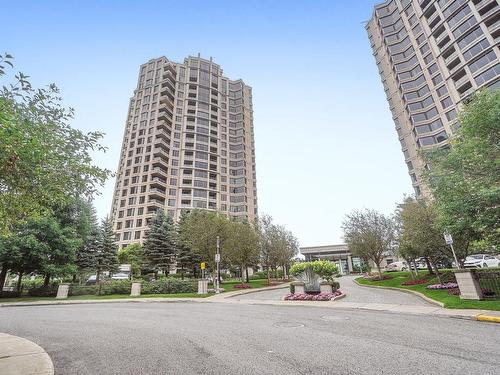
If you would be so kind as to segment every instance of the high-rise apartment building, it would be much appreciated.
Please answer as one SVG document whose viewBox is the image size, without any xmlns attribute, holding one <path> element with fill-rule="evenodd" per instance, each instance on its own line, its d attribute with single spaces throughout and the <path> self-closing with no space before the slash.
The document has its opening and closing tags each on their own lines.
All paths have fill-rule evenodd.
<svg viewBox="0 0 500 375">
<path fill-rule="evenodd" d="M 445 147 L 453 130 L 457 112 L 461 104 L 477 90 L 483 87 L 500 88 L 500 8 L 497 0 L 389 0 L 376 6 L 372 17 L 366 26 L 370 41 L 395 124 L 411 179 L 417 196 L 429 194 L 421 180 L 421 173 L 426 167 L 419 155 L 420 148 Z"/>
<path fill-rule="evenodd" d="M 178 220 L 183 210 L 202 209 L 211 210 L 244 220 L 253 221 L 257 214 L 257 201 L 252 99 L 252 89 L 241 80 L 232 80 L 224 76 L 219 64 L 199 57 L 187 57 L 183 63 L 175 63 L 164 57 L 153 59 L 141 65 L 137 85 L 129 105 L 112 206 L 112 216 L 118 244 L 122 247 L 135 242 L 141 242 L 150 219 L 160 207 L 174 220 Z"/>
</svg>

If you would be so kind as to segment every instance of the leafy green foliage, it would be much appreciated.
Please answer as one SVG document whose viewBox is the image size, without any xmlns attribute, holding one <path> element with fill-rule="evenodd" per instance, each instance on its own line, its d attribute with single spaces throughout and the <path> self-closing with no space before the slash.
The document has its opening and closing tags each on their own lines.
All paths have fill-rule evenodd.
<svg viewBox="0 0 500 375">
<path fill-rule="evenodd" d="M 300 262 L 293 264 L 290 270 L 290 274 L 294 276 L 298 276 L 303 273 L 309 268 L 324 280 L 329 281 L 333 281 L 333 277 L 338 271 L 337 265 L 333 262 L 326 260 L 316 260 L 309 262 Z"/>
<path fill-rule="evenodd" d="M 0 92 L 0 233 L 8 233 L 12 226 L 29 217 L 50 213 L 52 208 L 80 196 L 91 197 L 111 174 L 110 170 L 102 169 L 92 164 L 90 152 L 97 150 L 105 151 L 99 143 L 102 133 L 98 132 L 84 133 L 68 125 L 73 116 L 73 109 L 67 109 L 62 106 L 62 99 L 56 86 L 52 84 L 45 88 L 33 89 L 26 76 L 19 72 L 14 78 L 14 83 L 5 85 Z M 12 66 L 12 57 L 4 55 L 0 57 L 0 77 L 4 76 L 7 65 Z"/>
<path fill-rule="evenodd" d="M 142 247 L 139 243 L 135 243 L 123 248 L 118 251 L 118 261 L 122 264 L 131 264 L 132 275 L 135 277 L 140 275 L 141 269 L 143 262 L 143 251 Z"/>
<path fill-rule="evenodd" d="M 500 217 L 498 208 L 500 203 L 500 89 L 495 91 L 485 90 L 476 94 L 460 113 L 458 118 L 460 126 L 451 139 L 451 147 L 447 149 L 440 149 L 427 152 L 423 155 L 431 168 L 427 175 L 428 184 L 436 201 L 436 205 L 440 227 L 445 228 L 454 236 L 462 235 L 466 240 L 460 246 L 456 246 L 459 251 L 465 252 L 470 242 L 480 240 L 488 241 L 492 245 L 499 246 L 500 232 Z"/>
<path fill-rule="evenodd" d="M 107 218 L 102 221 L 99 233 L 97 245 L 97 250 L 95 256 L 95 267 L 97 271 L 98 282 L 99 280 L 99 276 L 102 271 L 113 271 L 117 269 L 118 262 L 117 255 L 118 247 L 115 241 L 115 235 L 113 229 L 113 224 L 110 218 Z"/>
<path fill-rule="evenodd" d="M 378 212 L 373 210 L 367 209 L 363 211 L 354 211 L 346 217 L 342 225 L 344 232 L 344 238 L 349 247 L 350 251 L 355 255 L 359 256 L 364 259 L 371 259 L 375 264 L 380 275 L 381 272 L 380 264 L 384 256 L 394 252 L 395 238 L 395 224 L 393 219 Z"/>
</svg>

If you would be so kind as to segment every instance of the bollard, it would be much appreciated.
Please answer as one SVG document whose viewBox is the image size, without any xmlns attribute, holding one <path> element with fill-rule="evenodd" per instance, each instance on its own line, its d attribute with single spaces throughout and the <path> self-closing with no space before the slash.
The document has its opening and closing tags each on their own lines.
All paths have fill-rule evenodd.
<svg viewBox="0 0 500 375">
<path fill-rule="evenodd" d="M 141 282 L 132 282 L 131 288 L 131 292 L 130 296 L 133 297 L 137 297 L 141 295 Z"/>
<path fill-rule="evenodd" d="M 63 283 L 59 284 L 57 292 L 56 299 L 67 299 L 68 297 L 70 284 L 66 283 Z"/>
<path fill-rule="evenodd" d="M 198 293 L 196 294 L 207 294 L 208 292 L 208 280 L 199 280 L 198 283 Z"/>
</svg>

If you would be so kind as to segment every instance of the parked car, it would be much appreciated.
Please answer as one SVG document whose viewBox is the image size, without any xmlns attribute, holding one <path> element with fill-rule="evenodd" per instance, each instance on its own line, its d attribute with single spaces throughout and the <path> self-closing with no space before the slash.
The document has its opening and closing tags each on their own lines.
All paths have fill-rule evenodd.
<svg viewBox="0 0 500 375">
<path fill-rule="evenodd" d="M 87 279 L 86 284 L 87 285 L 91 285 L 96 284 L 96 280 L 97 276 L 96 275 L 92 275 Z"/>
<path fill-rule="evenodd" d="M 472 254 L 474 255 L 467 256 L 464 262 L 464 268 L 481 268 L 496 267 L 500 267 L 500 260 L 490 255 L 486 254 Z"/>
<path fill-rule="evenodd" d="M 408 265 L 406 261 L 397 261 L 399 262 L 395 262 L 388 264 L 385 268 L 385 269 L 387 272 L 394 271 L 405 271 L 409 269 Z"/>
<path fill-rule="evenodd" d="M 424 259 L 423 258 L 419 258 L 414 261 L 416 263 L 418 271 L 419 270 L 423 270 L 427 269 L 427 265 Z M 411 263 L 411 267 L 414 271 L 415 268 L 414 263 Z"/>
<path fill-rule="evenodd" d="M 113 274 L 111 277 L 112 280 L 128 280 L 129 278 L 129 274 L 125 273 L 115 273 L 117 274 Z"/>
</svg>

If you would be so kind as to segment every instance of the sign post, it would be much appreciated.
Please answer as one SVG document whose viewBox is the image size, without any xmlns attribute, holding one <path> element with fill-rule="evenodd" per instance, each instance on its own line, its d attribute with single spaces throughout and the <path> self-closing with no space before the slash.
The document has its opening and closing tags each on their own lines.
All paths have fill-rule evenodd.
<svg viewBox="0 0 500 375">
<path fill-rule="evenodd" d="M 202 279 L 205 280 L 205 274 L 206 264 L 205 262 L 201 262 L 200 267 L 202 271 Z"/>
<path fill-rule="evenodd" d="M 452 235 L 446 232 L 444 233 L 443 234 L 444 238 L 447 245 L 450 245 L 450 247 L 452 251 L 455 262 L 457 269 L 461 268 L 460 267 L 456 254 L 453 247 L 453 240 Z"/>
<path fill-rule="evenodd" d="M 220 238 L 221 237 L 217 236 L 216 241 L 216 252 L 215 256 L 216 268 L 216 286 L 215 293 L 220 293 L 220 289 L 219 291 L 220 285 Z"/>
</svg>

